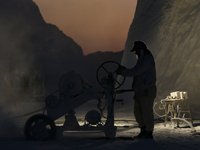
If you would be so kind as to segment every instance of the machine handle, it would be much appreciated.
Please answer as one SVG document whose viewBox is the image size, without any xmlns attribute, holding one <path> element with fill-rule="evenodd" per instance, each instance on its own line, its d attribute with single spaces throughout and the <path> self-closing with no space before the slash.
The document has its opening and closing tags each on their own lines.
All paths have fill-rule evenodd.
<svg viewBox="0 0 200 150">
<path fill-rule="evenodd" d="M 116 94 L 120 94 L 126 92 L 132 92 L 133 90 L 134 89 L 130 89 L 124 90 L 126 89 L 122 89 L 120 90 L 116 90 L 115 92 Z"/>
<path fill-rule="evenodd" d="M 134 89 L 130 89 L 124 90 L 126 89 L 120 89 L 122 90 L 117 90 L 113 91 L 117 94 L 120 94 L 126 92 L 132 92 L 133 90 Z M 105 91 L 100 91 L 97 93 L 101 95 L 105 94 Z"/>
</svg>

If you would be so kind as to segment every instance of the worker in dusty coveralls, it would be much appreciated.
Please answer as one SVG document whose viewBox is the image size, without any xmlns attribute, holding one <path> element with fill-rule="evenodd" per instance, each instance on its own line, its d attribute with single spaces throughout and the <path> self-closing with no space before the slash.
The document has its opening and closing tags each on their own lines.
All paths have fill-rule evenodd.
<svg viewBox="0 0 200 150">
<path fill-rule="evenodd" d="M 139 134 L 139 135 L 133 137 L 135 138 L 153 139 L 154 120 L 153 107 L 153 103 L 156 96 L 157 89 L 156 86 L 156 74 L 155 63 L 154 58 L 150 51 L 148 50 L 146 45 L 141 41 L 135 41 L 132 49 L 131 52 L 135 52 L 135 53 L 137 57 L 137 61 L 136 65 L 132 68 L 131 69 L 127 69 L 123 66 L 119 66 L 119 67 L 116 72 L 118 74 L 123 75 L 121 76 L 133 77 L 133 81 L 132 86 L 133 90 L 135 93 L 134 98 L 134 113 L 136 120 L 138 123 L 141 130 Z"/>
</svg>

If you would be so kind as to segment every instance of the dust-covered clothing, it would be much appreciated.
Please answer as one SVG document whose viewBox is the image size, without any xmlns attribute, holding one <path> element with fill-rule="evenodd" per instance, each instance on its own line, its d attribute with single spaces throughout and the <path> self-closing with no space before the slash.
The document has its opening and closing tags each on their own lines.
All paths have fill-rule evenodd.
<svg viewBox="0 0 200 150">
<path fill-rule="evenodd" d="M 153 56 L 150 54 L 146 55 L 142 55 L 140 59 L 139 58 L 136 65 L 131 69 L 126 69 L 121 71 L 122 76 L 134 77 L 132 85 L 132 87 L 135 93 L 136 93 L 146 88 L 155 84 L 156 82 L 156 75 L 155 62 Z"/>
<path fill-rule="evenodd" d="M 140 57 L 138 60 L 136 65 L 131 69 L 125 69 L 121 71 L 121 76 L 126 76 L 133 77 L 133 80 L 132 87 L 135 93 L 134 98 L 135 101 L 134 106 L 134 112 L 136 120 L 138 123 L 140 128 L 145 127 L 147 131 L 153 131 L 154 125 L 153 105 L 154 100 L 156 96 L 157 91 L 156 86 L 156 75 L 155 62 L 152 54 L 150 53 L 145 55 L 143 51 L 144 50 L 141 50 Z"/>
<path fill-rule="evenodd" d="M 154 127 L 154 122 L 153 107 L 153 103 L 155 98 L 156 92 L 157 90 L 155 85 L 153 85 L 135 94 L 134 97 L 135 102 L 134 103 L 134 112 L 135 118 L 138 124 L 139 124 L 139 128 L 146 127 L 146 130 L 149 131 L 153 131 Z"/>
</svg>

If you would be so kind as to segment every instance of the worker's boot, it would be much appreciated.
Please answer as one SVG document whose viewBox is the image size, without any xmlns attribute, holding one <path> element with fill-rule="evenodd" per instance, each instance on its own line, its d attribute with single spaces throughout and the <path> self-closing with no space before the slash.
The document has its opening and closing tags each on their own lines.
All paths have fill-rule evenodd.
<svg viewBox="0 0 200 150">
<path fill-rule="evenodd" d="M 153 132 L 151 131 L 146 131 L 146 134 L 141 137 L 141 139 L 153 139 Z"/>
<path fill-rule="evenodd" d="M 146 136 L 146 129 L 145 131 L 146 127 L 142 127 L 140 133 L 136 136 L 134 136 L 134 139 L 139 139 L 142 138 L 145 134 Z"/>
</svg>

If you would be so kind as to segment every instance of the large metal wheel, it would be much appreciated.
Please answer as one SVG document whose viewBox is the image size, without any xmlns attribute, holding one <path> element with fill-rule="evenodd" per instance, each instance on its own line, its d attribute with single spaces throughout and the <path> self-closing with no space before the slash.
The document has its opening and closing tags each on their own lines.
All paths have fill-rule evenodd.
<svg viewBox="0 0 200 150">
<path fill-rule="evenodd" d="M 55 125 L 53 121 L 48 117 L 44 115 L 40 114 L 38 114 L 31 117 L 26 121 L 24 131 L 25 137 L 29 140 L 33 140 L 42 141 L 50 139 L 53 139 L 55 137 L 56 131 Z"/>
<path fill-rule="evenodd" d="M 117 88 L 121 87 L 125 80 L 125 77 L 122 76 L 122 80 L 120 81 L 117 80 L 117 76 L 118 76 L 116 73 L 116 71 L 120 65 L 120 64 L 114 61 L 107 61 L 103 63 L 98 67 L 96 74 L 96 77 L 99 84 L 105 89 L 106 87 L 101 83 L 101 79 L 104 77 L 108 77 L 108 76 L 112 75 L 113 78 L 115 82 L 114 85 L 115 83 L 115 89 L 119 89 Z"/>
</svg>

